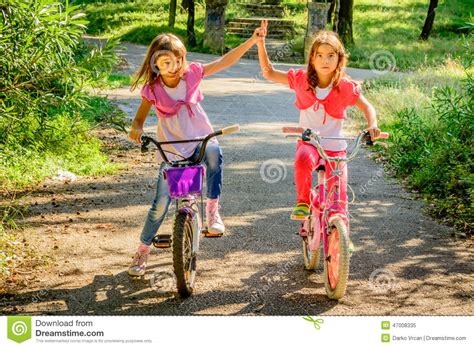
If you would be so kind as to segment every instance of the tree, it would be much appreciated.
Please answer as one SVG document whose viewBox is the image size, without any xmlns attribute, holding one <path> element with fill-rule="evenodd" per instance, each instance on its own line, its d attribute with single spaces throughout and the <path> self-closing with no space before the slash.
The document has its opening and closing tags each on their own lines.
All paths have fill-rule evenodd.
<svg viewBox="0 0 474 348">
<path fill-rule="evenodd" d="M 336 0 L 334 20 L 334 29 L 338 34 L 344 44 L 354 44 L 353 35 L 352 25 L 353 19 L 353 10 L 354 0 Z"/>
<path fill-rule="evenodd" d="M 170 0 L 169 18 L 169 23 L 167 24 L 171 27 L 174 27 L 176 15 L 177 1 L 178 0 Z"/>
<path fill-rule="evenodd" d="M 335 11 L 336 0 L 331 0 L 330 2 L 330 6 L 328 11 L 327 22 L 328 23 L 330 24 L 333 23 L 332 20 L 333 15 Z"/>
<path fill-rule="evenodd" d="M 438 0 L 430 0 L 429 8 L 428 11 L 426 19 L 420 36 L 420 40 L 427 40 L 431 31 L 434 21 L 436 12 L 435 12 L 438 5 Z"/>
<path fill-rule="evenodd" d="M 197 46 L 196 37 L 194 29 L 195 13 L 195 1 L 193 0 L 183 0 L 182 2 L 182 6 L 188 13 L 187 26 L 187 30 L 186 39 L 187 43 L 190 47 L 194 47 Z"/>
<path fill-rule="evenodd" d="M 222 54 L 224 49 L 225 37 L 225 9 L 228 3 L 228 0 L 206 0 L 205 28 L 203 46 L 209 48 L 213 52 Z"/>
</svg>

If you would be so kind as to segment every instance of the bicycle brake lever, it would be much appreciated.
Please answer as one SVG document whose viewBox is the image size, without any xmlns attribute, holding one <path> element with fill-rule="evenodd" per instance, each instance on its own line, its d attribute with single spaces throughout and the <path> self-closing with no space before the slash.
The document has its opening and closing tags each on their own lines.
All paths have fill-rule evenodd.
<svg viewBox="0 0 474 348">
<path fill-rule="evenodd" d="M 311 130 L 309 129 L 305 130 L 302 134 L 302 140 L 305 141 L 310 141 Z"/>
<path fill-rule="evenodd" d="M 365 130 L 364 135 L 362 139 L 365 143 L 365 145 L 369 146 L 373 146 L 374 144 L 373 140 L 372 140 L 369 132 Z"/>
</svg>

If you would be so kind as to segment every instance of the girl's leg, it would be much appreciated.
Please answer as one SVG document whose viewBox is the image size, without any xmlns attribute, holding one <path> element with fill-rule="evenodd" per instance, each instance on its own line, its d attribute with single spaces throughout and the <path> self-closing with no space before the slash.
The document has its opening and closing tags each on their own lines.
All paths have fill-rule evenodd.
<svg viewBox="0 0 474 348">
<path fill-rule="evenodd" d="M 316 169 L 319 163 L 320 157 L 317 151 L 313 146 L 300 141 L 299 140 L 297 147 L 295 159 L 295 180 L 297 196 L 297 204 L 293 209 L 291 215 L 291 219 L 298 220 L 304 219 L 309 215 L 310 195 L 312 184 L 312 178 L 314 170 Z"/>
<path fill-rule="evenodd" d="M 155 197 L 153 201 L 152 206 L 149 210 L 140 238 L 141 243 L 133 259 L 132 265 L 129 267 L 128 273 L 133 276 L 141 276 L 145 274 L 148 255 L 150 251 L 150 246 L 154 237 L 162 223 L 169 209 L 171 199 L 169 196 L 168 188 L 163 171 L 165 164 L 161 164 L 159 172 Z"/>
<path fill-rule="evenodd" d="M 155 197 L 149 210 L 140 238 L 141 242 L 146 245 L 151 245 L 153 237 L 155 236 L 159 228 L 163 222 L 169 209 L 171 203 L 171 199 L 169 195 L 168 185 L 164 177 L 164 171 L 165 165 L 163 162 L 160 167 L 159 173 L 157 181 L 157 185 Z"/>
<path fill-rule="evenodd" d="M 203 161 L 206 165 L 207 199 L 206 206 L 206 220 L 208 228 L 208 233 L 216 235 L 222 235 L 226 230 L 219 213 L 219 197 L 221 197 L 223 176 L 223 155 L 220 146 L 216 143 L 208 143 Z"/>
<path fill-rule="evenodd" d="M 297 203 L 303 203 L 310 204 L 310 192 L 312 185 L 312 179 L 313 173 L 319 162 L 320 157 L 317 150 L 314 146 L 300 142 L 298 142 L 295 160 L 295 180 L 297 196 Z"/>
<path fill-rule="evenodd" d="M 219 144 L 215 143 L 208 143 L 205 154 L 203 160 L 206 166 L 207 197 L 209 199 L 218 199 L 221 195 L 222 190 L 223 172 L 223 155 Z"/>
</svg>

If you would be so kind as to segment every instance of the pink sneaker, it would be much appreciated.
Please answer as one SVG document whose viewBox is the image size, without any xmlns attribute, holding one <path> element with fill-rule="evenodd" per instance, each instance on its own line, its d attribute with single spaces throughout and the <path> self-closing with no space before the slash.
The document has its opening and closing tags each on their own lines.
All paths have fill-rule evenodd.
<svg viewBox="0 0 474 348">
<path fill-rule="evenodd" d="M 223 222 L 218 211 L 219 207 L 218 203 L 220 199 L 207 199 L 206 210 L 206 219 L 208 230 L 208 234 L 216 236 L 221 236 L 225 231 L 225 227 Z"/>
</svg>

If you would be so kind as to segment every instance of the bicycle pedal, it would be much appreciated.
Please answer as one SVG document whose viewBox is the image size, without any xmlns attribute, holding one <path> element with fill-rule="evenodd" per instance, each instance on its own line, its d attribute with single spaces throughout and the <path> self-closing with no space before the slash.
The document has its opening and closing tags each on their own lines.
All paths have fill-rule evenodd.
<svg viewBox="0 0 474 348">
<path fill-rule="evenodd" d="M 152 242 L 155 248 L 164 249 L 172 247 L 171 246 L 172 240 L 171 235 L 157 235 L 153 238 Z"/>
<path fill-rule="evenodd" d="M 215 238 L 220 237 L 224 234 L 223 233 L 213 234 L 215 233 L 210 233 L 207 228 L 203 228 L 201 231 L 202 235 L 203 233 L 205 237 L 210 238 Z"/>
</svg>

